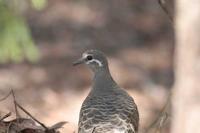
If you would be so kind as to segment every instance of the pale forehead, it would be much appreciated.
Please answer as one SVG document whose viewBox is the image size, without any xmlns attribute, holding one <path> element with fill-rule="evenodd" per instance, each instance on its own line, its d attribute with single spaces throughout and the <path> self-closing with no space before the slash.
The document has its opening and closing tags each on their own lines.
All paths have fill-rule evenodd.
<svg viewBox="0 0 200 133">
<path fill-rule="evenodd" d="M 82 57 L 88 57 L 86 56 L 90 55 L 92 54 L 84 53 L 83 52 Z"/>
</svg>

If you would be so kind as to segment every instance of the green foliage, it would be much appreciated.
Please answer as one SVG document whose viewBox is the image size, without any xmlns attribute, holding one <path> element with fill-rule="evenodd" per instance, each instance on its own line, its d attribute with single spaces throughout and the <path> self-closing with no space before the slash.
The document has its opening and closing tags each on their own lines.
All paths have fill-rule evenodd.
<svg viewBox="0 0 200 133">
<path fill-rule="evenodd" d="M 18 15 L 5 4 L 4 1 L 0 1 L 0 63 L 15 62 L 20 62 L 24 60 L 25 59 L 29 61 L 33 62 L 37 61 L 38 57 L 38 52 L 36 47 L 33 41 L 29 30 L 28 27 L 22 17 Z"/>
<path fill-rule="evenodd" d="M 40 10 L 44 8 L 47 4 L 47 0 L 31 0 L 32 4 L 32 5 L 35 9 Z"/>
</svg>

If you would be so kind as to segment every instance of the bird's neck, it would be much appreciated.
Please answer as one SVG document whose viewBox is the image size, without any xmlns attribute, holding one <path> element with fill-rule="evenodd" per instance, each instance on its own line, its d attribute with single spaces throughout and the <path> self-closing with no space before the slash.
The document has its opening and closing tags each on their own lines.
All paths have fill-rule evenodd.
<svg viewBox="0 0 200 133">
<path fill-rule="evenodd" d="M 93 88 L 102 90 L 103 89 L 112 89 L 116 84 L 111 75 L 109 69 L 105 69 L 107 70 L 99 71 L 98 71 L 94 73 L 93 82 Z"/>
</svg>

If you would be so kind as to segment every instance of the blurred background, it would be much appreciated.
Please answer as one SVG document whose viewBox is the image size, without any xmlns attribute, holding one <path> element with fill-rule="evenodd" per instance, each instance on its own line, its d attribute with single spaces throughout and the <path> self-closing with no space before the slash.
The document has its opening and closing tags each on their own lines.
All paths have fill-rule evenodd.
<svg viewBox="0 0 200 133">
<path fill-rule="evenodd" d="M 71 133 L 77 130 L 78 117 L 81 104 L 88 93 L 91 83 L 91 72 L 84 66 L 72 67 L 72 62 L 78 58 L 85 50 L 92 49 L 98 49 L 104 52 L 108 56 L 111 72 L 115 80 L 133 96 L 138 106 L 140 114 L 140 128 L 143 129 L 149 125 L 159 114 L 166 102 L 169 91 L 174 82 L 173 65 L 174 35 L 172 26 L 168 18 L 159 5 L 157 0 L 57 0 L 0 0 L 0 98 L 6 95 L 12 88 L 15 92 L 17 101 L 34 116 L 47 125 L 52 125 L 59 121 L 66 121 L 70 122 L 61 131 Z M 0 115 L 5 114 L 10 111 L 14 111 L 14 107 L 11 98 L 0 103 Z M 173 13 L 173 3 L 169 0 L 169 8 Z M 169 126 L 169 122 L 163 131 L 168 132 Z"/>
</svg>

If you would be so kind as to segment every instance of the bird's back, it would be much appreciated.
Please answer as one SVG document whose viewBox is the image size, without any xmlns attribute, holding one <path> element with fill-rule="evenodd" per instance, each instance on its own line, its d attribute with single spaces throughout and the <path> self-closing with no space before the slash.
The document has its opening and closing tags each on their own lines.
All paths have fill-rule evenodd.
<svg viewBox="0 0 200 133">
<path fill-rule="evenodd" d="M 82 106 L 80 113 L 79 122 L 79 133 L 119 133 L 136 133 L 138 129 L 137 130 L 138 125 L 139 117 L 138 111 L 133 99 L 128 95 L 125 91 L 118 87 L 113 88 L 115 89 L 106 88 L 105 90 L 95 89 L 97 90 L 93 89 L 92 90 L 83 103 Z"/>
</svg>

